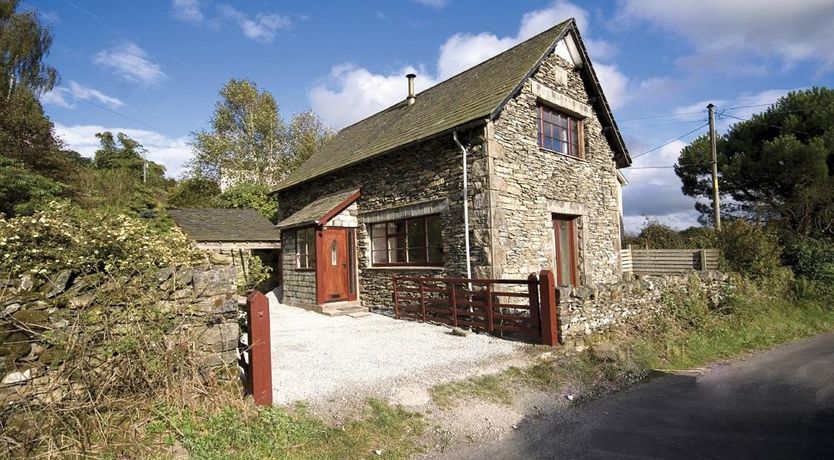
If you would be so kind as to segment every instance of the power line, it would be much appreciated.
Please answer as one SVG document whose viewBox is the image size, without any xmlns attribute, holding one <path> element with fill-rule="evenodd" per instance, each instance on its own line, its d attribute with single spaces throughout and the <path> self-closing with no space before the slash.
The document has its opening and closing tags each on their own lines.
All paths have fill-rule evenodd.
<svg viewBox="0 0 834 460">
<path fill-rule="evenodd" d="M 696 112 L 680 112 L 668 114 L 657 115 L 642 117 L 619 120 L 617 121 L 622 122 L 627 122 L 632 121 L 654 119 L 661 118 L 665 118 L 675 116 L 679 116 L 699 114 L 703 114 L 705 111 L 701 110 Z"/>
<path fill-rule="evenodd" d="M 691 164 L 683 164 L 661 165 L 656 165 L 633 167 L 629 167 L 628 170 L 652 169 L 665 169 L 678 167 L 701 166 L 709 165 L 711 163 L 693 163 Z"/>
<path fill-rule="evenodd" d="M 632 156 L 632 159 L 635 159 L 652 152 L 658 150 L 663 147 L 694 133 L 707 126 L 709 123 L 704 123 L 696 128 L 681 135 L 673 139 L 667 141 L 662 144 L 655 147 L 651 149 Z"/>
<path fill-rule="evenodd" d="M 118 116 L 163 133 L 173 137 L 181 137 L 157 126 L 151 124 L 127 115 L 121 113 L 104 106 L 78 96 L 65 88 L 57 87 L 57 89 L 80 101 L 85 102 L 106 111 Z"/>
<path fill-rule="evenodd" d="M 783 126 L 775 125 L 767 123 L 751 118 L 747 118 L 747 119 L 728 114 L 723 114 L 722 112 L 722 116 L 732 118 L 740 121 L 753 123 L 769 127 L 780 130 L 789 129 L 797 133 L 806 135 L 811 137 L 811 134 L 809 133 L 791 128 L 787 128 Z"/>
</svg>

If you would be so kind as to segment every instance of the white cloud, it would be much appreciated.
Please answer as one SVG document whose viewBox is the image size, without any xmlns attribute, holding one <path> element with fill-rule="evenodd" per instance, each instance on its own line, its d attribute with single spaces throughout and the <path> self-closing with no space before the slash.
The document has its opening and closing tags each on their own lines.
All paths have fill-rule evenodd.
<svg viewBox="0 0 834 460">
<path fill-rule="evenodd" d="M 324 82 L 314 86 L 309 95 L 313 109 L 323 117 L 330 125 L 338 128 L 359 120 L 404 98 L 405 92 L 404 69 L 394 72 L 378 74 L 364 68 L 349 64 L 342 64 L 333 67 L 329 76 Z M 528 12 L 522 16 L 517 34 L 513 36 L 502 37 L 489 33 L 470 34 L 458 33 L 448 38 L 439 49 L 435 76 L 423 71 L 417 81 L 418 87 L 425 88 L 456 74 L 490 58 L 570 17 L 574 17 L 583 33 L 587 36 L 588 14 L 584 9 L 571 3 L 556 0 L 545 8 Z M 595 66 L 609 102 L 614 107 L 619 107 L 626 102 L 632 86 L 640 84 L 631 82 L 615 65 L 598 63 Z M 613 46 L 601 40 L 595 40 L 593 45 L 608 54 L 613 54 Z M 405 66 L 409 69 L 415 66 Z"/>
<path fill-rule="evenodd" d="M 761 74 L 774 70 L 766 59 L 775 59 L 787 68 L 803 61 L 816 61 L 822 64 L 821 71 L 834 70 L 834 3 L 830 0 L 760 0 L 753 2 L 746 0 L 680 0 L 672 2 L 665 0 L 625 0 L 621 12 L 621 19 L 646 21 L 661 29 L 684 38 L 694 47 L 694 53 L 679 62 L 690 69 L 708 68 L 712 71 Z"/>
<path fill-rule="evenodd" d="M 109 69 L 124 80 L 146 86 L 158 84 L 167 77 L 158 64 L 151 62 L 146 52 L 137 45 L 131 42 L 125 42 L 117 46 L 100 51 L 94 55 L 93 62 L 101 67 Z"/>
<path fill-rule="evenodd" d="M 441 47 L 437 65 L 437 69 L 440 79 L 444 79 L 461 72 L 510 48 L 519 42 L 515 37 L 500 37 L 487 33 L 475 34 L 456 34 L 449 38 Z"/>
<path fill-rule="evenodd" d="M 56 122 L 55 131 L 58 136 L 65 141 L 68 147 L 87 157 L 93 157 L 100 144 L 94 134 L 106 131 L 115 133 L 120 132 L 124 133 L 141 144 L 147 149 L 148 159 L 166 166 L 166 175 L 170 177 L 178 177 L 184 171 L 186 162 L 191 156 L 191 150 L 188 144 L 188 140 L 186 136 L 174 138 L 153 131 L 129 128 L 107 127 L 96 125 L 81 125 L 67 126 Z"/>
<path fill-rule="evenodd" d="M 126 104 L 119 99 L 109 96 L 98 90 L 83 85 L 74 81 L 70 80 L 67 86 L 60 86 L 45 94 L 40 97 L 42 103 L 67 108 L 75 108 L 75 105 L 65 99 L 65 94 L 78 99 L 89 101 L 101 104 L 111 108 L 119 108 Z"/>
<path fill-rule="evenodd" d="M 220 10 L 225 18 L 237 23 L 246 37 L 258 41 L 266 43 L 273 41 L 278 31 L 287 29 L 292 26 L 292 21 L 287 17 L 275 13 L 269 14 L 261 13 L 257 13 L 254 18 L 250 18 L 247 14 L 240 11 L 229 5 L 221 5 Z"/>
<path fill-rule="evenodd" d="M 449 2 L 449 0 L 412 0 L 422 5 L 438 9 L 444 8 Z"/>
<path fill-rule="evenodd" d="M 313 109 L 331 126 L 343 127 L 368 116 L 404 98 L 407 90 L 405 75 L 409 73 L 421 73 L 415 81 L 416 91 L 422 91 L 438 82 L 413 67 L 406 67 L 386 75 L 373 74 L 366 69 L 348 64 L 333 67 L 327 80 L 337 88 L 333 89 L 326 85 L 319 85 L 313 88 L 309 95 Z"/>
<path fill-rule="evenodd" d="M 70 102 L 66 99 L 65 95 L 66 94 L 57 87 L 52 90 L 48 92 L 41 94 L 39 98 L 41 104 L 46 105 L 50 105 L 65 108 L 72 109 L 76 106 Z"/>
<path fill-rule="evenodd" d="M 203 21 L 205 17 L 200 7 L 199 0 L 172 0 L 171 7 L 173 16 L 181 21 L 193 23 L 199 23 Z"/>
</svg>

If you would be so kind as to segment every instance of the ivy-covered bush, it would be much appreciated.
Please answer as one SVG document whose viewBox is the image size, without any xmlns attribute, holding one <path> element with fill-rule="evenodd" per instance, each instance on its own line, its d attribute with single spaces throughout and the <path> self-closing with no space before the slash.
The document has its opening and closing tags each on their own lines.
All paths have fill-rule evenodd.
<svg viewBox="0 0 834 460">
<path fill-rule="evenodd" d="M 0 270 L 13 276 L 28 273 L 40 274 L 51 273 L 68 268 L 80 273 L 128 271 L 143 271 L 158 267 L 190 265 L 199 260 L 200 256 L 181 232 L 176 229 L 161 231 L 139 218 L 107 210 L 85 210 L 64 202 L 52 202 L 45 209 L 30 216 L 23 216 L 0 220 Z"/>
</svg>

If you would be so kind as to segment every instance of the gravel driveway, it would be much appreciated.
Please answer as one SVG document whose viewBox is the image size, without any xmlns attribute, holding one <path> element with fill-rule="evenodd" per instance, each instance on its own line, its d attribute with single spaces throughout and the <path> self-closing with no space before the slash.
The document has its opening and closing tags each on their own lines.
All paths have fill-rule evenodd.
<svg viewBox="0 0 834 460">
<path fill-rule="evenodd" d="M 435 384 L 468 377 L 514 354 L 527 345 L 486 335 L 469 333 L 464 337 L 451 335 L 446 327 L 394 319 L 380 314 L 373 314 L 360 318 L 342 317 L 330 317 L 278 303 L 274 295 L 269 293 L 272 347 L 274 400 L 275 404 L 284 404 L 300 400 L 312 401 L 356 395 L 392 396 L 400 389 L 415 386 L 426 388 Z"/>
</svg>

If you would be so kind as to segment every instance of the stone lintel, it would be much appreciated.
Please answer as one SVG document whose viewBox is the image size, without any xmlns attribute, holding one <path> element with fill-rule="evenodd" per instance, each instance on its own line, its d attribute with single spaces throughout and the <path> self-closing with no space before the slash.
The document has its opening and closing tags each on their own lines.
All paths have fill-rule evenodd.
<svg viewBox="0 0 834 460">
<path fill-rule="evenodd" d="M 544 85 L 531 78 L 532 93 L 540 100 L 549 105 L 551 105 L 560 110 L 584 118 L 590 118 L 593 114 L 590 106 L 581 102 L 575 100 Z"/>
</svg>

